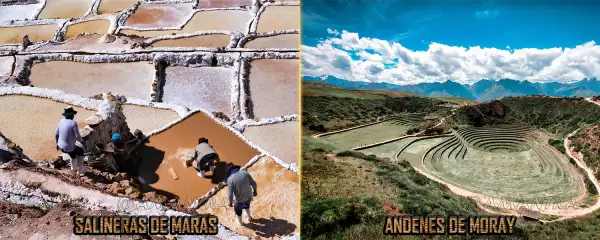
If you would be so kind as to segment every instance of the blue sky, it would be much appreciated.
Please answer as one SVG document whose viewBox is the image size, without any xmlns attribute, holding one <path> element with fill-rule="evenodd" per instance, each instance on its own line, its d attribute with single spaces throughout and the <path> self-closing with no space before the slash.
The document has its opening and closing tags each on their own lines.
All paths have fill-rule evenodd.
<svg viewBox="0 0 600 240">
<path fill-rule="evenodd" d="M 435 1 L 431 0 L 417 1 L 388 0 L 352 1 L 324 0 L 320 1 L 303 1 L 302 8 L 303 61 L 309 68 L 304 70 L 305 75 L 331 75 L 349 80 L 372 81 L 384 81 L 400 84 L 452 80 L 464 83 L 470 83 L 483 78 L 491 79 L 510 78 L 535 81 L 565 81 L 600 76 L 600 2 L 584 1 L 573 2 L 563 1 L 510 1 Z M 316 70 L 313 66 L 323 66 Z"/>
</svg>

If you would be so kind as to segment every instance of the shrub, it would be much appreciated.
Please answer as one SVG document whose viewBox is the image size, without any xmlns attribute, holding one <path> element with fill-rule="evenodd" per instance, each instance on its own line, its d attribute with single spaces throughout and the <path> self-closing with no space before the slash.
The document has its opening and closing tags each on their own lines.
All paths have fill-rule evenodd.
<svg viewBox="0 0 600 240">
<path fill-rule="evenodd" d="M 352 151 L 343 151 L 338 153 L 337 152 L 336 156 L 343 157 L 352 157 L 366 160 L 373 161 L 377 161 L 379 160 L 376 155 L 370 154 L 372 155 L 367 155 L 360 152 Z"/>
<path fill-rule="evenodd" d="M 415 127 L 411 127 L 413 128 L 408 129 L 406 133 L 408 135 L 410 135 L 416 133 L 420 131 L 420 129 Z"/>
<path fill-rule="evenodd" d="M 370 223 L 379 222 L 385 216 L 382 210 L 382 206 L 378 199 L 371 197 L 354 197 L 352 198 L 340 198 L 317 200 L 304 200 L 302 203 L 301 230 L 304 238 L 312 238 L 329 233 L 339 232 L 354 225 L 362 223 Z"/>
</svg>

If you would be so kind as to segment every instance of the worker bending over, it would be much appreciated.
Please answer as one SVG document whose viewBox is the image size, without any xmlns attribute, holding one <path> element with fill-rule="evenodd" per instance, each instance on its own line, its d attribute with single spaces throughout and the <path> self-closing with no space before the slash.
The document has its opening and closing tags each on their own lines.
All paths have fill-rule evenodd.
<svg viewBox="0 0 600 240">
<path fill-rule="evenodd" d="M 195 149 L 195 155 L 194 159 L 192 163 L 194 167 L 198 170 L 198 175 L 203 178 L 206 177 L 206 172 L 209 171 L 214 175 L 214 170 L 215 162 L 219 162 L 219 157 L 213 148 L 208 142 L 207 138 L 199 138 L 198 143 Z"/>
<path fill-rule="evenodd" d="M 257 196 L 257 184 L 251 176 L 246 170 L 233 170 L 232 173 L 227 180 L 229 207 L 234 206 L 234 211 L 236 215 L 238 224 L 243 225 L 242 216 L 243 211 L 246 212 L 249 221 L 253 221 L 250 213 L 250 204 L 254 196 Z"/>
<path fill-rule="evenodd" d="M 55 135 L 57 150 L 59 150 L 63 153 L 68 154 L 71 160 L 71 169 L 75 171 L 79 174 L 84 174 L 85 170 L 83 165 L 83 161 L 84 151 L 81 144 L 83 141 L 81 136 L 79 130 L 77 122 L 73 120 L 77 112 L 71 107 L 69 106 L 64 109 L 64 111 L 62 115 L 66 118 L 60 120 Z"/>
</svg>

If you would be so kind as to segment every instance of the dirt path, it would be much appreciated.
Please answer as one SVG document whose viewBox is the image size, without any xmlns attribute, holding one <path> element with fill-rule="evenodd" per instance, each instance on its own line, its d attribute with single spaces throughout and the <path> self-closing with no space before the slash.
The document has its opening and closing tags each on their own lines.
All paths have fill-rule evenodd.
<svg viewBox="0 0 600 240">
<path fill-rule="evenodd" d="M 378 117 L 377 120 L 378 121 L 363 124 L 356 126 L 351 127 L 333 131 L 324 133 L 316 134 L 311 137 L 318 138 L 319 138 L 323 136 L 334 134 L 360 128 L 376 124 L 381 123 L 386 121 L 384 117 L 384 120 L 378 120 L 382 117 Z"/>
<path fill-rule="evenodd" d="M 592 100 L 591 98 L 585 98 L 586 101 L 593 103 L 599 106 L 600 106 L 600 103 Z"/>
</svg>

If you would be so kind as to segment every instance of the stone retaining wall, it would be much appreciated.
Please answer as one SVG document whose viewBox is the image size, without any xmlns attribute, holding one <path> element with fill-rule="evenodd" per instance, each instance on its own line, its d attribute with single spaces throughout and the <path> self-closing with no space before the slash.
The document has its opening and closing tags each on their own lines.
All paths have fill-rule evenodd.
<svg viewBox="0 0 600 240">
<path fill-rule="evenodd" d="M 125 115 L 123 114 L 121 106 L 122 103 L 109 93 L 107 93 L 102 96 L 103 100 L 99 107 L 99 111 L 93 116 L 88 117 L 86 120 L 87 125 L 82 129 L 80 131 L 82 137 L 84 141 L 83 143 L 85 152 L 94 152 L 96 144 L 108 144 L 111 140 L 112 133 L 119 133 L 125 141 L 132 139 L 134 137 L 131 133 L 126 121 Z"/>
</svg>

